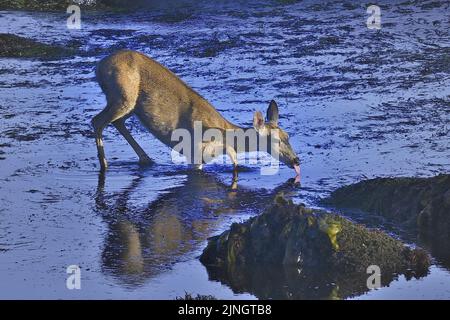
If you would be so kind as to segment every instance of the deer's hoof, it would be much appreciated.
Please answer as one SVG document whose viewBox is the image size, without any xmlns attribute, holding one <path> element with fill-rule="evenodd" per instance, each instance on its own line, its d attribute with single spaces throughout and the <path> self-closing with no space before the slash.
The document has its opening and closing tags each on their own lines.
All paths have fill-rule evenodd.
<svg viewBox="0 0 450 320">
<path fill-rule="evenodd" d="M 142 166 L 148 166 L 154 164 L 154 162 L 151 158 L 147 157 L 141 157 L 139 160 L 139 164 Z"/>
</svg>

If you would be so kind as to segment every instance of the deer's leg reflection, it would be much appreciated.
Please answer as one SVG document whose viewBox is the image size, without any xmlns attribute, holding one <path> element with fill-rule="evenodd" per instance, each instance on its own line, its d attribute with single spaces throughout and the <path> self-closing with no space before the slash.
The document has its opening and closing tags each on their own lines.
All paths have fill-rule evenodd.
<svg viewBox="0 0 450 320">
<path fill-rule="evenodd" d="M 176 261 L 178 256 L 190 250 L 192 246 L 193 230 L 196 224 L 191 221 L 182 219 L 184 213 L 193 207 L 178 197 L 185 198 L 188 194 L 186 188 L 182 187 L 173 188 L 170 192 L 161 195 L 148 205 L 137 205 L 131 200 L 136 199 L 143 200 L 149 192 L 143 188 L 138 188 L 145 179 L 144 175 L 139 175 L 131 181 L 130 185 L 115 194 L 106 194 L 105 189 L 105 173 L 100 173 L 95 197 L 96 209 L 102 216 L 108 227 L 102 258 L 104 271 L 129 284 L 136 285 L 148 278 L 160 272 L 163 267 Z M 153 177 L 147 177 L 151 179 L 158 179 Z"/>
<path fill-rule="evenodd" d="M 238 171 L 237 166 L 234 166 L 232 180 L 231 186 L 231 190 L 237 190 L 238 186 Z"/>
<path fill-rule="evenodd" d="M 108 206 L 106 205 L 104 197 L 105 179 L 106 179 L 105 174 L 105 170 L 100 170 L 98 178 L 97 191 L 96 189 L 95 198 L 96 210 L 102 212 L 103 210 L 107 210 Z"/>
<path fill-rule="evenodd" d="M 111 206 L 107 204 L 107 200 L 105 197 L 105 192 L 106 174 L 104 170 L 99 172 L 97 189 L 95 194 L 95 198 L 96 208 L 102 215 L 107 215 L 113 213 L 122 212 L 126 213 L 128 211 L 127 207 L 127 203 L 129 199 L 130 194 L 134 192 L 144 178 L 143 174 L 138 174 L 132 181 L 128 187 L 121 189 L 117 198 L 115 205 Z"/>
<path fill-rule="evenodd" d="M 105 172 L 101 171 L 98 178 L 98 182 L 97 191 L 95 196 L 96 210 L 100 212 L 108 226 L 108 231 L 105 240 L 105 246 L 102 255 L 103 269 L 115 276 L 125 277 L 128 281 L 137 282 L 144 271 L 144 267 L 143 248 L 138 225 L 128 218 L 129 212 L 127 204 L 130 194 L 136 189 L 143 177 L 144 176 L 140 175 L 133 179 L 129 187 L 122 190 L 112 206 L 107 203 L 107 197 L 105 194 Z"/>
</svg>

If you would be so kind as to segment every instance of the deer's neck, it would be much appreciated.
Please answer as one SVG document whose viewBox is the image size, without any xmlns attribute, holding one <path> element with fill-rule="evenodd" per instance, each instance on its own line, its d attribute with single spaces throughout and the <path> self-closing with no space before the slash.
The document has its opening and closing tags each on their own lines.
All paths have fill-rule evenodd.
<svg viewBox="0 0 450 320">
<path fill-rule="evenodd" d="M 253 126 L 251 127 L 240 126 L 230 123 L 230 126 L 227 130 L 239 137 L 244 136 L 244 138 L 235 138 L 234 141 L 228 141 L 227 132 L 225 135 L 226 143 L 234 148 L 238 152 L 244 152 L 267 151 L 267 146 L 270 141 L 268 141 L 269 137 L 265 135 L 261 135 L 255 130 Z"/>
<path fill-rule="evenodd" d="M 238 152 L 251 152 L 260 151 L 263 143 L 268 141 L 263 141 L 263 139 L 267 139 L 267 136 L 259 135 L 256 131 L 253 126 L 240 126 L 233 123 L 224 117 L 222 114 L 218 113 L 222 119 L 222 130 L 225 130 L 224 134 L 223 141 L 226 141 L 226 144 L 234 148 Z M 242 139 L 233 139 L 236 141 L 227 141 L 227 131 L 239 135 L 247 133 L 243 142 Z M 215 110 L 215 108 L 211 106 Z"/>
</svg>

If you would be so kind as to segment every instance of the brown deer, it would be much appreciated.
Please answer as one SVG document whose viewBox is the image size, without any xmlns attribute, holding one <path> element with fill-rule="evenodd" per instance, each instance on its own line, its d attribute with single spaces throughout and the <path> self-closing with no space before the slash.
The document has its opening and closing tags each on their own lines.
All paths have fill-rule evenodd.
<svg viewBox="0 0 450 320">
<path fill-rule="evenodd" d="M 135 140 L 125 126 L 125 120 L 135 113 L 142 123 L 153 135 L 170 148 L 174 148 L 178 141 L 173 141 L 172 134 L 176 129 L 184 129 L 193 134 L 194 128 L 194 122 L 200 121 L 204 129 L 217 129 L 222 131 L 245 130 L 256 130 L 258 138 L 269 138 L 276 130 L 278 137 L 277 155 L 280 161 L 296 171 L 298 180 L 300 172 L 299 159 L 290 145 L 288 134 L 278 127 L 278 105 L 272 100 L 267 111 L 267 124 L 260 112 L 255 112 L 253 119 L 253 128 L 242 128 L 226 120 L 215 108 L 168 69 L 150 58 L 138 52 L 127 50 L 122 50 L 102 59 L 99 63 L 96 70 L 96 76 L 102 90 L 106 96 L 107 106 L 91 120 L 95 133 L 99 160 L 102 169 L 107 169 L 107 162 L 105 156 L 102 137 L 102 131 L 111 122 L 124 137 L 138 155 L 140 163 L 147 164 L 153 162 L 150 158 Z M 237 164 L 237 152 L 245 152 L 258 151 L 259 143 L 252 147 L 248 142 L 243 149 L 238 149 L 234 143 L 224 142 L 222 146 L 236 168 Z M 212 141 L 204 141 L 199 147 L 205 150 Z"/>
</svg>

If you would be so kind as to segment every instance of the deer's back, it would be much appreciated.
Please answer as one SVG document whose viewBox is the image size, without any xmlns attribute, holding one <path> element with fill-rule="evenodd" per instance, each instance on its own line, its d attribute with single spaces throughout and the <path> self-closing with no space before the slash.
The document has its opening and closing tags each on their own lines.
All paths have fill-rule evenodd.
<svg viewBox="0 0 450 320">
<path fill-rule="evenodd" d="M 96 72 L 97 79 L 108 101 L 108 106 L 123 100 L 128 105 L 134 104 L 133 110 L 152 133 L 165 142 L 173 129 L 180 128 L 193 129 L 193 121 L 202 121 L 204 127 L 229 128 L 233 126 L 216 111 L 208 102 L 168 69 L 149 57 L 135 51 L 123 50 L 108 56 L 99 62 Z"/>
<path fill-rule="evenodd" d="M 129 50 L 121 50 L 101 60 L 98 65 L 96 72 L 97 80 L 107 96 L 112 95 L 119 90 L 120 93 L 129 94 L 135 91 L 148 94 L 152 92 L 167 92 L 167 95 L 174 94 L 184 100 L 190 99 L 193 91 L 180 79 L 168 69 L 152 59 L 138 52 Z"/>
</svg>

